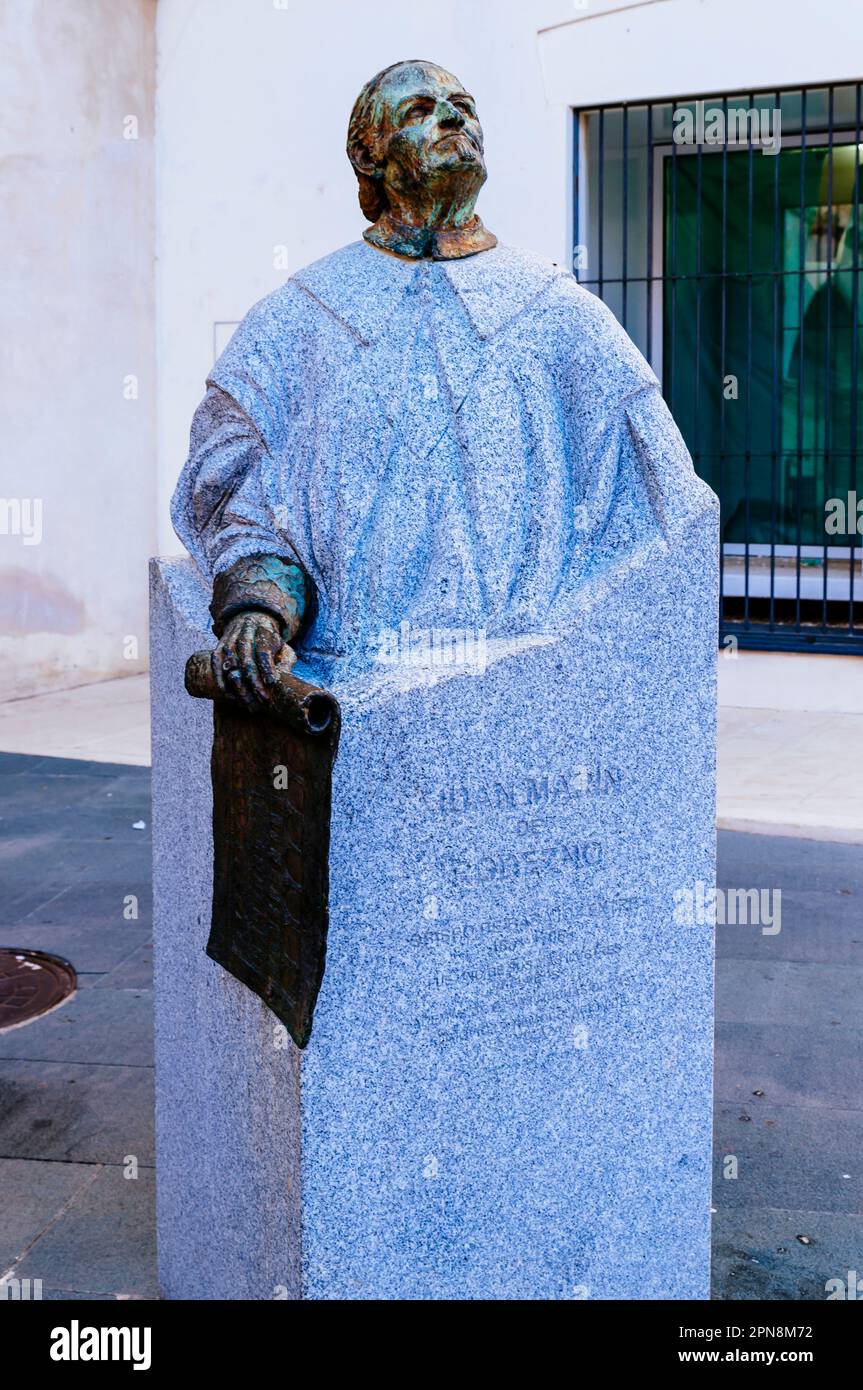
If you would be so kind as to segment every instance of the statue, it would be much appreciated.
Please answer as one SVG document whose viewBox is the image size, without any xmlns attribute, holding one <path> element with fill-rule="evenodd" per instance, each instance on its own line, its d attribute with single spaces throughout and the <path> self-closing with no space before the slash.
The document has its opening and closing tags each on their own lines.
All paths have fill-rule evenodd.
<svg viewBox="0 0 863 1390">
<path fill-rule="evenodd" d="M 338 738 L 339 709 L 333 701 L 324 730 L 304 724 L 302 702 L 315 700 L 314 686 L 291 687 L 292 647 L 354 662 L 373 662 L 389 632 L 440 630 L 509 639 L 559 629 L 570 618 L 584 580 L 668 529 L 661 478 L 692 479 L 691 463 L 649 367 L 606 307 L 553 262 L 499 246 L 474 209 L 486 176 L 482 130 L 473 99 L 458 79 L 434 64 L 411 60 L 383 70 L 361 92 L 350 119 L 347 147 L 369 226 L 361 240 L 298 272 L 251 310 L 214 367 L 192 425 L 190 453 L 173 501 L 174 526 L 204 573 L 214 576 L 212 678 L 197 658 L 186 677 L 190 693 L 218 698 L 213 782 L 216 794 L 216 871 L 211 954 L 263 995 L 304 1046 L 323 969 L 326 914 L 329 778 Z M 267 711 L 277 690 L 282 740 L 289 707 L 294 729 L 285 765 L 319 759 L 316 825 L 306 825 L 310 893 L 298 890 L 290 921 L 260 913 L 261 854 L 252 853 L 256 818 L 225 809 L 225 785 L 240 797 L 245 766 L 265 766 L 267 749 L 235 713 Z M 309 978 L 296 965 L 273 985 L 273 959 L 311 960 Z M 260 800 L 260 782 L 244 795 L 250 808 Z M 294 844 L 298 826 L 283 824 L 283 839 Z M 271 905 L 281 896 L 276 882 L 264 896 Z M 261 979 L 248 958 L 269 962 Z M 284 859 L 269 858 L 278 877 Z"/>
<path fill-rule="evenodd" d="M 473 99 L 456 78 L 430 62 L 408 61 L 387 68 L 366 84 L 352 112 L 347 147 L 370 226 L 361 240 L 298 272 L 251 310 L 209 375 L 207 393 L 192 422 L 190 454 L 172 502 L 175 529 L 204 572 L 214 576 L 215 680 L 250 704 L 267 702 L 281 645 L 301 639 L 310 650 L 349 656 L 374 653 L 385 628 L 483 629 L 490 638 L 554 628 L 586 574 L 664 523 L 635 493 L 659 466 L 691 476 L 691 463 L 649 367 L 606 307 L 563 270 L 538 256 L 498 246 L 474 210 L 486 173 L 481 128 Z"/>
<path fill-rule="evenodd" d="M 713 946 L 711 925 L 680 926 L 676 895 L 715 884 L 715 699 L 718 597 L 718 502 L 696 474 L 654 375 L 607 307 L 550 260 L 497 243 L 476 212 L 486 166 L 474 100 L 454 75 L 416 60 L 384 70 L 363 89 L 350 120 L 348 147 L 368 225 L 364 237 L 296 273 L 252 308 L 210 373 L 172 513 L 193 560 L 153 562 L 153 726 L 160 1280 L 166 1297 L 350 1299 L 683 1299 L 708 1297 Z M 470 634 L 484 657 L 429 670 L 413 658 L 428 634 Z M 213 700 L 216 733 L 177 686 L 182 661 L 189 691 Z M 211 583 L 215 652 L 204 651 Z M 213 884 L 209 961 L 200 947 Z M 213 802 L 201 770 L 212 745 Z"/>
</svg>

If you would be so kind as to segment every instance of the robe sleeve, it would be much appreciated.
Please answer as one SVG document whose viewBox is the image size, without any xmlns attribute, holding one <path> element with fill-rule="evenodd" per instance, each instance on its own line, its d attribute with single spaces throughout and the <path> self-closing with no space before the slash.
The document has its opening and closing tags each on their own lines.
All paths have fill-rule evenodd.
<svg viewBox="0 0 863 1390">
<path fill-rule="evenodd" d="M 175 530 L 204 573 L 212 577 L 224 572 L 244 557 L 259 554 L 273 555 L 297 563 L 298 559 L 286 537 L 278 530 L 263 494 L 262 471 L 269 461 L 269 450 L 258 428 L 231 394 L 211 383 L 192 421 L 189 455 L 172 500 L 172 517 Z"/>
<path fill-rule="evenodd" d="M 574 486 L 579 518 L 575 542 L 583 573 L 601 571 L 656 540 L 671 545 L 696 515 L 717 505 L 710 488 L 697 475 L 684 440 L 663 397 L 659 380 L 606 304 L 568 279 L 559 287 L 561 314 L 554 337 L 558 390 L 574 426 Z"/>
<path fill-rule="evenodd" d="M 285 355 L 294 336 L 288 318 L 290 303 L 284 288 L 258 302 L 248 313 L 208 376 L 207 391 L 193 418 L 188 456 L 172 501 L 172 518 L 176 532 L 205 574 L 214 577 L 250 555 L 271 555 L 301 565 L 295 545 L 270 504 L 266 482 L 277 472 L 277 459 L 284 447 L 286 428 L 294 410 L 291 397 L 291 364 Z"/>
</svg>

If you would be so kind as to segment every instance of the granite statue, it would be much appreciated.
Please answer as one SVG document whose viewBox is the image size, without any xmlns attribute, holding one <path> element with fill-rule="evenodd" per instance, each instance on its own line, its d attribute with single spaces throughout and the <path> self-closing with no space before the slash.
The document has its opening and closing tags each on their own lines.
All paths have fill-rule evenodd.
<svg viewBox="0 0 863 1390">
<path fill-rule="evenodd" d="M 486 174 L 482 132 L 474 100 L 458 79 L 432 63 L 409 60 L 382 71 L 363 88 L 351 115 L 347 150 L 357 177 L 361 207 L 372 223 L 360 240 L 301 270 L 252 308 L 212 370 L 192 426 L 190 452 L 172 503 L 175 530 L 214 585 L 215 678 L 250 703 L 266 701 L 281 645 L 301 638 L 305 648 L 361 660 L 379 652 L 382 632 L 410 629 L 481 630 L 490 638 L 560 630 L 586 577 L 664 530 L 671 521 L 657 501 L 663 482 L 678 481 L 685 494 L 697 488 L 689 456 L 665 404 L 655 376 L 607 308 L 560 267 L 532 253 L 500 246 L 474 210 Z"/>
<path fill-rule="evenodd" d="M 715 882 L 715 701 L 718 597 L 718 502 L 695 471 L 654 374 L 607 307 L 554 261 L 497 242 L 476 211 L 486 173 L 483 135 L 471 93 L 436 64 L 412 60 L 386 69 L 364 87 L 349 119 L 348 150 L 368 228 L 355 242 L 299 270 L 252 308 L 211 370 L 172 511 L 191 558 L 152 564 L 152 646 L 159 1264 L 164 1297 L 207 1299 L 684 1299 L 709 1297 L 713 944 L 710 926 L 679 926 L 674 892 Z M 200 949 L 208 917 L 214 960 Z"/>
</svg>

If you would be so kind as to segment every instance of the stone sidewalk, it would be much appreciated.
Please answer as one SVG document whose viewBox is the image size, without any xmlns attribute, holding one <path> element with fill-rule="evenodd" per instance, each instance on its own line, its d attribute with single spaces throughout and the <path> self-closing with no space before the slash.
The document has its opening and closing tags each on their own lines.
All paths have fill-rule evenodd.
<svg viewBox="0 0 863 1390">
<path fill-rule="evenodd" d="M 78 993 L 54 1013 L 0 1035 L 0 1275 L 43 1280 L 43 1298 L 153 1298 L 155 1294 L 149 769 L 0 753 L 0 877 L 3 883 L 0 945 L 37 948 L 69 959 L 78 973 Z M 135 898 L 138 919 L 125 918 Z"/>
<path fill-rule="evenodd" d="M 714 1199 L 714 1299 L 825 1299 L 825 1283 L 863 1265 L 863 847 L 810 840 L 719 832 L 719 886 L 781 890 L 781 931 L 771 936 L 752 926 L 717 925 Z"/>
<path fill-rule="evenodd" d="M 4 887 L 0 944 L 40 948 L 68 958 L 79 972 L 79 993 L 53 1014 L 0 1036 L 0 1275 L 42 1280 L 44 1298 L 151 1298 L 156 1296 L 153 1214 L 152 1076 L 148 770 L 101 763 L 0 754 L 0 862 Z M 726 887 L 782 889 L 781 932 L 766 936 L 755 927 L 718 927 L 714 1298 L 822 1299 L 826 1280 L 863 1267 L 863 1103 L 863 847 L 725 832 L 720 834 L 720 883 Z M 123 917 L 128 898 L 138 898 L 138 920 Z"/>
</svg>

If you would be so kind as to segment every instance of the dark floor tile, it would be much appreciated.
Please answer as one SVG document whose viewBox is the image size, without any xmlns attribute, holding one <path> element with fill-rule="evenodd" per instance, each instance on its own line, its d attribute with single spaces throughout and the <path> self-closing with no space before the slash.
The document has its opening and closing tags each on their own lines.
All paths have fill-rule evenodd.
<svg viewBox="0 0 863 1390">
<path fill-rule="evenodd" d="M 2 1197 L 2 1219 L 0 1223 L 0 1274 L 9 1269 L 51 1224 L 81 1190 L 94 1180 L 98 1170 L 89 1165 L 0 1158 L 0 1193 Z"/>
<path fill-rule="evenodd" d="M 713 1219 L 713 1299 L 730 1300 L 826 1301 L 829 1294 L 841 1295 L 843 1285 L 847 1293 L 849 1270 L 863 1274 L 863 1216 L 804 1210 L 744 1209 L 718 1211 Z M 804 1245 L 797 1237 L 804 1236 L 809 1243 Z"/>
<path fill-rule="evenodd" d="M 93 807 L 109 805 L 113 808 L 129 809 L 141 814 L 149 823 L 151 808 L 151 795 L 149 769 L 129 768 L 123 773 L 104 783 L 92 783 L 91 797 L 86 804 Z"/>
<path fill-rule="evenodd" d="M 110 779 L 120 775 L 137 772 L 143 779 L 149 776 L 150 768 L 135 768 L 125 764 L 106 763 L 81 759 L 34 755 L 0 753 L 0 777 L 4 775 L 7 765 L 14 771 L 44 776 L 68 777 L 96 779 Z"/>
<path fill-rule="evenodd" d="M 715 1108 L 714 1203 L 715 1207 L 774 1207 L 851 1213 L 863 1211 L 863 1171 L 859 1160 L 863 1145 L 863 1112 L 803 1106 L 782 1105 L 752 1097 L 749 1101 L 734 1103 L 720 1101 Z M 727 1159 L 737 1159 L 737 1177 Z"/>
<path fill-rule="evenodd" d="M 110 972 L 135 953 L 150 940 L 150 928 L 134 922 L 124 922 L 119 912 L 116 921 L 111 924 L 91 924 L 47 925 L 32 921 L 12 927 L 0 926 L 0 947 L 21 947 L 40 950 L 57 955 L 70 962 L 77 973 L 88 974 Z"/>
<path fill-rule="evenodd" d="M 110 885 L 134 879 L 140 880 L 149 877 L 151 861 L 149 839 L 142 834 L 137 840 L 83 840 L 55 838 L 44 844 L 33 839 L 31 847 L 16 848 L 14 854 L 5 858 L 0 866 L 3 879 L 12 886 L 38 884 L 49 874 L 52 883 L 75 887 L 87 883 Z"/>
<path fill-rule="evenodd" d="M 0 1156 L 72 1162 L 120 1164 L 131 1154 L 144 1166 L 154 1163 L 153 1122 L 153 1073 L 150 1068 L 19 1060 L 0 1061 Z"/>
<path fill-rule="evenodd" d="M 148 941 L 137 949 L 126 959 L 106 974 L 100 976 L 94 983 L 100 988 L 129 989 L 151 989 L 153 984 L 153 944 Z"/>
<path fill-rule="evenodd" d="M 46 871 L 43 875 L 13 877 L 5 865 L 0 870 L 0 879 L 3 885 L 2 900 L 0 908 L 4 922 L 13 925 L 35 915 L 44 916 L 51 920 L 51 914 L 56 912 L 53 904 L 69 890 L 69 879 L 65 873 L 53 873 L 50 866 L 46 866 Z"/>
<path fill-rule="evenodd" d="M 0 779 L 5 785 L 10 779 L 25 773 L 32 773 L 37 764 L 44 761 L 43 757 L 19 753 L 0 752 Z"/>
<path fill-rule="evenodd" d="M 791 960 L 863 966 L 863 895 L 857 893 L 827 892 L 794 892 L 782 888 L 778 933 L 765 933 L 760 926 L 717 925 L 716 936 L 717 958 L 722 959 L 735 957 L 766 961 Z M 775 903 L 770 899 L 767 912 L 772 915 Z"/>
<path fill-rule="evenodd" d="M 24 914 L 2 911 L 7 924 L 31 924 L 72 926 L 79 925 L 89 926 L 100 925 L 111 927 L 119 923 L 140 926 L 152 923 L 152 888 L 149 879 L 149 866 L 145 866 L 147 878 L 139 864 L 132 876 L 125 881 L 105 883 L 84 876 Z M 129 919 L 123 914 L 132 910 L 137 911 L 137 919 Z M 130 898 L 136 899 L 136 904 L 126 903 Z"/>
<path fill-rule="evenodd" d="M 55 778 L 25 774 L 9 777 L 0 772 L 0 829 L 5 829 L 10 822 L 19 817 L 38 817 L 43 829 L 47 826 L 61 828 L 64 820 L 77 809 L 92 802 L 97 787 L 108 788 L 116 784 L 111 781 L 97 782 L 92 778 L 83 776 Z"/>
<path fill-rule="evenodd" d="M 18 847 L 25 848 L 28 840 L 40 837 L 49 825 L 56 853 L 70 854 L 65 845 L 70 840 L 93 849 L 108 844 L 118 847 L 133 846 L 137 851 L 150 842 L 150 822 L 149 807 L 143 800 L 136 806 L 117 804 L 107 798 L 104 804 L 79 804 L 54 812 L 49 823 L 43 811 L 36 810 L 20 811 L 15 809 L 0 817 L 0 834 L 4 836 L 2 862 L 8 863 Z M 144 828 L 136 828 L 140 823 Z"/>
<path fill-rule="evenodd" d="M 781 887 L 784 891 L 825 891 L 829 893 L 842 889 L 863 894 L 863 846 L 798 838 L 720 831 L 718 835 L 718 881 L 721 886 L 744 887 Z"/>
<path fill-rule="evenodd" d="M 715 1092 L 717 1101 L 744 1102 L 754 1115 L 764 1102 L 818 1107 L 822 1109 L 863 1109 L 863 1030 L 829 1027 L 801 1028 L 793 1024 L 758 1024 L 718 1023 L 716 1030 Z"/>
<path fill-rule="evenodd" d="M 772 963 L 733 958 L 718 961 L 716 975 L 716 1017 L 718 1021 L 752 1024 L 775 1023 L 792 1023 L 802 1029 L 813 1027 L 863 1028 L 863 966 L 838 965 L 780 960 Z"/>
<path fill-rule="evenodd" d="M 86 1301 L 107 1301 L 116 1302 L 120 1296 L 116 1294 L 91 1293 L 78 1290 L 49 1289 L 43 1286 L 41 1296 L 43 1301 L 63 1301 L 74 1302 L 79 1300 Z M 135 1295 L 130 1297 L 139 1297 Z"/>
</svg>

